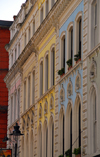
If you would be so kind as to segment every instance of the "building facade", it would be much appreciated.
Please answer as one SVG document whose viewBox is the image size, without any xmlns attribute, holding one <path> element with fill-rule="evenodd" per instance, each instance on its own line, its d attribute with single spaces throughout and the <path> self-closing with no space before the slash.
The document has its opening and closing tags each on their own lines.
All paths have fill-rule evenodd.
<svg viewBox="0 0 100 157">
<path fill-rule="evenodd" d="M 99 7 L 100 3 L 99 0 L 90 1 L 84 0 L 34 0 L 27 0 L 21 7 L 19 12 L 10 28 L 10 42 L 6 45 L 6 49 L 9 53 L 9 71 L 4 80 L 8 88 L 9 95 L 8 100 L 8 126 L 7 124 L 8 135 L 13 131 L 13 127 L 17 121 L 24 136 L 19 138 L 18 143 L 18 150 L 17 155 L 25 157 L 29 156 L 30 157 L 36 156 L 37 157 L 57 157 L 61 155 L 65 156 L 65 152 L 70 149 L 72 153 L 75 148 L 81 148 L 81 156 L 97 156 L 100 154 L 99 149 L 99 96 L 99 42 L 100 38 L 98 34 L 99 30 Z M 13 157 L 14 155 L 14 143 L 8 142 L 7 147 L 13 148 Z M 92 17 L 94 18 L 92 23 Z M 72 154 L 73 157 L 76 155 Z"/>
<path fill-rule="evenodd" d="M 12 22 L 10 21 L 6 21 L 0 20 L 0 148 L 6 148 L 6 144 L 2 141 L 4 137 L 5 135 L 6 137 L 7 131 L 7 115 L 8 99 L 8 88 L 7 90 L 6 85 L 4 81 L 5 80 L 3 80 L 6 75 L 8 71 L 8 66 L 9 58 L 8 53 L 5 49 L 5 45 L 10 41 L 10 34 L 9 27 L 11 26 Z"/>
</svg>

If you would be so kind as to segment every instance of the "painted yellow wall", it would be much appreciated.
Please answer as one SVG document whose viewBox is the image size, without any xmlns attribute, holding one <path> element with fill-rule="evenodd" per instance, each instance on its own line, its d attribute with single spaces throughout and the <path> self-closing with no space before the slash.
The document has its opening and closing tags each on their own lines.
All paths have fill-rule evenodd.
<svg viewBox="0 0 100 157">
<path fill-rule="evenodd" d="M 43 125 L 44 124 L 45 116 L 46 116 L 48 120 L 48 125 L 49 123 L 51 112 L 52 112 L 54 116 L 55 114 L 55 89 L 54 89 L 52 90 L 51 90 L 49 94 L 46 95 L 43 99 L 38 102 L 38 111 L 37 116 L 38 114 L 38 119 L 37 130 L 39 126 L 39 121 L 40 119 Z M 50 103 L 51 93 L 53 95 L 54 101 L 54 107 L 51 111 L 50 108 Z M 44 117 L 44 106 L 46 99 L 48 103 L 48 112 L 47 115 L 46 113 Z M 42 110 L 42 116 L 39 120 L 39 111 L 40 104 L 41 102 Z"/>
<path fill-rule="evenodd" d="M 43 69 L 44 71 L 44 57 L 46 52 L 48 51 L 49 61 L 49 69 L 50 69 L 50 49 L 53 44 L 55 44 L 56 40 L 56 35 L 53 36 L 53 37 L 44 48 L 40 53 L 38 57 L 38 66 L 40 63 L 40 59 L 43 58 Z M 45 43 L 50 37 L 54 32 L 54 28 L 50 33 L 41 44 L 39 47 L 39 50 L 43 47 Z M 49 81 L 47 82 L 49 82 L 48 87 L 50 87 L 50 77 L 49 75 L 48 77 Z M 38 87 L 38 96 L 39 94 L 39 86 Z M 39 65 L 38 67 L 38 72 L 39 70 Z M 44 74 L 43 76 L 43 81 L 44 79 Z M 44 85 L 43 87 L 43 92 L 44 90 Z M 39 85 L 39 80 L 38 79 L 38 83 Z M 50 75 L 50 73 L 48 74 Z M 56 52 L 55 51 L 55 53 L 56 53 Z M 56 56 L 56 55 L 55 54 L 55 56 Z M 43 73 L 44 73 L 45 72 L 43 72 Z M 50 70 L 49 70 L 49 71 L 50 71 Z"/>
</svg>

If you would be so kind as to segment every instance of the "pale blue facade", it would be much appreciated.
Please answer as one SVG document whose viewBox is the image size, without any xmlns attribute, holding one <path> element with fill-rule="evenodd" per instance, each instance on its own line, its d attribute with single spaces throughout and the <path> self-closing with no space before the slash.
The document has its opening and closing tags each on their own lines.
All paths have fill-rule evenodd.
<svg viewBox="0 0 100 157">
<path fill-rule="evenodd" d="M 82 99 L 82 91 L 83 75 L 82 77 L 83 73 L 82 67 L 78 67 L 74 73 L 73 74 L 71 73 L 66 77 L 68 78 L 63 80 L 65 81 L 61 81 L 61 84 L 60 82 L 58 89 L 59 87 L 59 96 L 58 94 L 59 102 L 58 100 L 59 106 L 59 111 L 60 113 L 61 104 L 63 104 L 65 109 L 65 111 L 66 111 L 69 100 L 69 99 L 73 101 L 72 102 L 73 106 L 74 106 L 77 93 L 80 93 Z M 73 39 L 74 39 L 75 31 L 75 19 L 77 15 L 81 10 L 82 14 L 82 29 L 83 27 L 83 15 L 84 4 L 83 0 L 70 16 L 63 25 L 60 29 L 59 32 L 59 40 L 62 33 L 63 32 L 65 31 L 66 32 L 65 37 L 66 42 L 65 47 L 65 53 L 66 51 L 65 56 L 67 62 L 67 28 L 71 21 L 72 23 L 73 21 Z M 75 81 L 77 74 L 78 71 L 81 77 L 81 87 L 76 93 L 75 90 Z M 67 97 L 67 86 L 69 82 L 69 80 L 70 78 L 72 83 L 73 89 L 73 94 L 69 97 Z M 62 84 L 63 84 L 63 87 L 65 91 L 65 100 L 62 102 L 60 102 L 60 92 Z M 65 67 L 65 73 L 67 72 L 66 65 Z M 83 53 L 83 48 L 82 46 L 82 50 L 81 54 L 84 54 Z M 84 55 L 81 55 L 81 61 L 83 57 L 83 56 Z M 74 46 L 74 40 L 73 41 L 73 48 Z M 74 48 L 73 50 L 73 56 L 74 54 Z M 74 55 L 73 57 L 73 63 L 74 61 Z M 82 30 L 82 35 L 83 33 L 83 28 Z M 83 40 L 82 43 L 83 45 Z M 60 54 L 60 51 L 59 52 Z"/>
</svg>

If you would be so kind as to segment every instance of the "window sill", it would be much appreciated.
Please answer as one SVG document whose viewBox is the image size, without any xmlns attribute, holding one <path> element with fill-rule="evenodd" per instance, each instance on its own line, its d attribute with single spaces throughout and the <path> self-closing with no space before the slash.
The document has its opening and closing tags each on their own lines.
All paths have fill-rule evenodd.
<svg viewBox="0 0 100 157">
<path fill-rule="evenodd" d="M 80 61 L 72 67 L 69 71 L 68 70 L 66 74 L 65 72 L 65 75 L 61 78 L 58 80 L 58 84 L 62 82 L 65 78 L 65 77 L 69 77 L 69 75 L 71 75 L 75 70 L 76 72 L 76 69 L 80 67 L 82 70 L 82 65 L 83 61 Z"/>
</svg>

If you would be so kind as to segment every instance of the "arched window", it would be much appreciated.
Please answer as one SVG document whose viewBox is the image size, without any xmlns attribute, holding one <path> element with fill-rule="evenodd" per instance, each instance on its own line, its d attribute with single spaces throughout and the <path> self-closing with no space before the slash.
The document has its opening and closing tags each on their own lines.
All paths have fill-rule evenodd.
<svg viewBox="0 0 100 157">
<path fill-rule="evenodd" d="M 65 57 L 65 35 L 63 35 L 61 39 L 61 68 L 65 68 L 65 63 L 66 65 L 65 60 L 66 62 Z"/>
<path fill-rule="evenodd" d="M 51 8 L 52 8 L 55 2 L 55 0 L 51 0 Z"/>
<path fill-rule="evenodd" d="M 13 54 L 12 52 L 11 59 L 11 67 L 13 64 Z"/>
<path fill-rule="evenodd" d="M 77 140 L 75 144 L 75 147 L 81 147 L 81 119 L 82 121 L 81 116 L 82 116 L 81 113 L 81 101 L 79 95 L 77 95 L 75 102 L 75 113 L 74 111 L 75 117 L 75 136 L 74 139 L 75 137 L 74 141 L 76 138 Z M 78 139 L 77 139 L 77 138 L 78 138 Z"/>
<path fill-rule="evenodd" d="M 35 32 L 35 19 L 33 22 L 33 36 Z"/>
<path fill-rule="evenodd" d="M 31 132 L 30 142 L 31 140 L 31 146 L 30 144 L 31 150 L 30 148 L 31 154 L 30 152 L 31 156 L 32 157 L 34 156 L 34 140 L 33 133 L 33 129 Z"/>
<path fill-rule="evenodd" d="M 49 84 L 48 79 L 49 75 L 48 77 L 49 73 L 49 64 L 48 53 L 45 58 L 45 93 L 48 89 L 48 82 Z"/>
<path fill-rule="evenodd" d="M 55 83 L 55 48 L 52 48 L 51 53 L 51 88 Z"/>
<path fill-rule="evenodd" d="M 54 157 L 54 126 L 53 117 L 51 117 L 50 120 L 50 138 L 49 142 L 50 146 L 49 144 L 50 148 L 50 151 L 49 149 L 50 152 L 49 151 L 50 155 L 52 157 Z"/>
<path fill-rule="evenodd" d="M 18 57 L 20 54 L 20 42 L 18 45 Z"/>
<path fill-rule="evenodd" d="M 44 95 L 43 94 L 43 61 L 41 61 L 40 66 L 40 96 Z"/>
<path fill-rule="evenodd" d="M 35 102 L 35 71 L 33 71 L 32 76 L 32 104 L 36 103 Z"/>
<path fill-rule="evenodd" d="M 64 145 L 65 141 L 64 143 L 65 137 L 64 126 L 65 124 L 64 123 L 65 119 L 62 107 L 61 110 L 59 119 L 59 123 L 60 129 L 59 131 L 60 135 L 59 133 L 60 137 L 59 135 L 60 141 L 59 150 L 60 152 L 58 153 L 63 154 L 64 157 L 65 151 L 64 153 L 65 148 L 64 150 Z"/>
<path fill-rule="evenodd" d="M 44 157 L 47 157 L 48 155 L 48 132 L 47 121 L 45 119 L 44 126 Z"/>
<path fill-rule="evenodd" d="M 25 32 L 24 39 L 24 46 L 26 46 L 27 41 L 27 37 Z"/>
<path fill-rule="evenodd" d="M 40 11 L 40 25 L 42 23 L 43 19 L 43 10 L 44 12 L 43 5 Z"/>
<path fill-rule="evenodd" d="M 28 40 L 30 40 L 31 36 L 31 31 L 29 26 L 28 33 Z"/>
<path fill-rule="evenodd" d="M 78 129 L 79 127 L 79 147 L 81 147 L 81 104 L 79 102 L 79 122 L 78 125 L 79 123 Z"/>
<path fill-rule="evenodd" d="M 17 112 L 16 114 L 17 110 L 16 97 L 17 96 L 15 91 L 14 98 L 14 117 L 13 117 L 15 122 L 16 118 Z"/>
<path fill-rule="evenodd" d="M 31 91 L 29 90 L 31 90 L 30 86 L 31 88 L 30 82 L 31 84 L 30 77 L 29 75 L 28 80 L 28 108 L 30 105 L 30 95 Z"/>
<path fill-rule="evenodd" d="M 12 121 L 13 117 L 13 95 L 11 98 L 11 123 L 9 124 L 12 124 L 13 120 Z"/>
<path fill-rule="evenodd" d="M 26 153 L 26 157 L 30 156 L 29 155 L 29 135 L 27 133 L 26 138 L 26 148 L 25 151 L 26 149 L 25 155 Z"/>
<path fill-rule="evenodd" d="M 68 27 L 67 30 L 67 61 L 68 63 L 67 62 L 68 67 L 71 67 L 73 64 L 73 22 L 71 22 Z"/>
<path fill-rule="evenodd" d="M 20 116 L 20 89 L 18 89 L 18 119 Z"/>
<path fill-rule="evenodd" d="M 97 23 L 98 15 L 98 10 L 97 5 L 98 1 L 97 0 L 93 0 L 92 4 L 91 5 L 91 48 L 93 48 L 97 45 L 98 41 L 97 35 L 98 36 L 97 34 L 98 30 L 97 32 L 98 28 L 98 21 Z"/>
<path fill-rule="evenodd" d="M 24 147 L 24 137 L 22 137 L 22 155 L 20 156 L 24 156 L 24 150 L 25 152 Z"/>
<path fill-rule="evenodd" d="M 39 150 L 38 155 L 40 157 L 42 157 L 42 129 L 41 125 L 39 125 L 38 138 L 38 144 L 39 148 L 38 146 Z"/>
<path fill-rule="evenodd" d="M 78 12 L 78 13 L 75 20 L 75 49 L 74 54 L 75 52 L 74 60 L 77 61 L 80 59 L 81 59 L 81 55 L 82 45 L 82 12 Z"/>
<path fill-rule="evenodd" d="M 26 80 L 24 83 L 24 112 L 26 109 Z"/>
<path fill-rule="evenodd" d="M 46 16 L 48 14 L 49 10 L 49 0 L 46 0 Z"/>
<path fill-rule="evenodd" d="M 15 62 L 17 58 L 17 49 L 15 47 Z"/>
<path fill-rule="evenodd" d="M 96 136 L 98 136 L 97 131 L 97 126 L 98 122 L 97 115 L 97 97 L 96 90 L 94 86 L 92 86 L 92 88 L 90 90 L 90 118 L 89 116 L 90 122 L 90 136 L 89 134 L 90 138 L 90 149 L 91 153 L 96 153 L 97 151 L 97 146 L 98 148 L 97 144 L 97 141 L 98 137 Z"/>
</svg>

